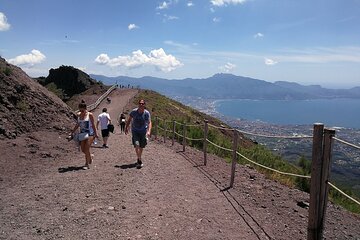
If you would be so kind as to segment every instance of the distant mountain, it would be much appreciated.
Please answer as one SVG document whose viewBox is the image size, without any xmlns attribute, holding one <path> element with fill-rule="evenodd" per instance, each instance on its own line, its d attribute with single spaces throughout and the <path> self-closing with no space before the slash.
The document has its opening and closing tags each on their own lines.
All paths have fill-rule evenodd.
<svg viewBox="0 0 360 240">
<path fill-rule="evenodd" d="M 116 83 L 120 85 L 139 87 L 146 89 L 150 89 L 171 97 L 197 97 L 217 99 L 248 99 L 271 100 L 280 100 L 291 99 L 298 100 L 324 98 L 360 98 L 360 87 L 349 89 L 327 89 L 317 85 L 304 86 L 296 83 L 281 81 L 272 83 L 262 80 L 228 74 L 215 74 L 214 76 L 204 79 L 194 79 L 190 78 L 179 80 L 172 80 L 150 77 L 135 78 L 123 76 L 115 77 L 108 77 L 100 75 L 90 75 L 91 77 L 108 85 Z"/>
<path fill-rule="evenodd" d="M 279 81 L 274 83 L 274 84 L 290 90 L 299 92 L 300 93 L 305 93 L 310 94 L 314 96 L 314 98 L 359 98 L 360 94 L 360 87 L 356 87 L 349 89 L 329 89 L 323 88 L 319 85 L 314 85 L 304 86 L 297 83 L 283 81 Z"/>
</svg>

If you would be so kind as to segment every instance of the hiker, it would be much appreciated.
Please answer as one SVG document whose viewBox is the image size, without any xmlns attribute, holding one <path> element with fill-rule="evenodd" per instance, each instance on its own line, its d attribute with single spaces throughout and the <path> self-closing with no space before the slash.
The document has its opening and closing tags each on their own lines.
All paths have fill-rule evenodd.
<svg viewBox="0 0 360 240">
<path fill-rule="evenodd" d="M 120 130 L 121 128 L 121 133 L 125 132 L 126 118 L 124 113 L 121 113 L 119 120 Z"/>
<path fill-rule="evenodd" d="M 108 104 L 112 103 L 111 102 L 111 101 L 110 97 L 107 97 L 106 99 Z"/>
<path fill-rule="evenodd" d="M 137 157 L 137 168 L 141 168 L 143 166 L 142 159 L 142 154 L 143 150 L 147 144 L 147 140 L 151 133 L 152 124 L 151 121 L 151 116 L 149 111 L 145 109 L 145 102 L 142 98 L 138 103 L 138 108 L 133 109 L 130 114 L 126 123 L 125 134 L 128 134 L 129 130 L 129 125 L 131 124 L 132 139 L 132 143 L 134 146 Z"/>
<path fill-rule="evenodd" d="M 85 170 L 90 169 L 89 165 L 92 163 L 92 159 L 93 155 L 91 155 L 90 151 L 90 147 L 93 140 L 95 138 L 98 136 L 95 127 L 93 114 L 91 112 L 87 111 L 87 107 L 86 103 L 82 100 L 80 104 L 78 105 L 79 111 L 77 114 L 77 122 L 71 133 L 71 137 L 74 138 L 74 134 L 77 129 L 80 128 L 80 133 L 77 134 L 77 139 L 74 139 L 80 142 L 80 146 L 81 150 L 85 155 L 85 164 L 83 168 Z"/>
<path fill-rule="evenodd" d="M 98 131 L 99 127 L 99 122 L 101 126 L 101 133 L 103 140 L 103 148 L 108 148 L 107 141 L 108 141 L 109 133 L 108 125 L 111 124 L 111 120 L 110 116 L 107 112 L 107 108 L 103 108 L 102 112 L 103 113 L 99 114 L 96 125 L 96 128 Z"/>
</svg>

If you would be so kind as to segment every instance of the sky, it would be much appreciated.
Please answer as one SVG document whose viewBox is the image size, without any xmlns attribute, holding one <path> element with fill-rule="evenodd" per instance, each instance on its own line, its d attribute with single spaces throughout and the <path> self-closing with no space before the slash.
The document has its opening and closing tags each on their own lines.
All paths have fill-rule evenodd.
<svg viewBox="0 0 360 240">
<path fill-rule="evenodd" d="M 49 70 L 63 65 L 76 67 L 89 74 L 98 74 L 108 76 L 124 76 L 137 77 L 150 76 L 169 79 L 206 78 L 218 73 L 226 73 L 259 79 L 271 82 L 280 81 L 296 82 L 305 85 L 317 84 L 329 88 L 350 88 L 360 85 L 360 0 L 170 0 L 164 1 L 140 0 L 0 0 L 0 55 L 9 62 L 20 67 L 31 77 L 48 76 Z"/>
</svg>

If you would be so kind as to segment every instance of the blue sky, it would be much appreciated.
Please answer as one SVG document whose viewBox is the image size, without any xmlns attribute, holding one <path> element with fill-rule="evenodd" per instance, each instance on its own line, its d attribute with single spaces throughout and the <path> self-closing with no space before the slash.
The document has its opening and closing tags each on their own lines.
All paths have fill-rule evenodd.
<svg viewBox="0 0 360 240">
<path fill-rule="evenodd" d="M 306 85 L 315 84 L 331 88 L 348 88 L 360 85 L 360 0 L 182 0 L 155 1 L 151 0 L 21 0 L 0 0 L 0 55 L 8 61 L 20 67 L 32 77 L 47 76 L 49 69 L 65 65 L 77 67 L 89 74 L 100 74 L 108 76 L 118 76 L 123 75 L 135 77 L 150 76 L 172 79 L 195 78 L 206 78 L 221 72 L 271 81 L 291 81 Z"/>
</svg>

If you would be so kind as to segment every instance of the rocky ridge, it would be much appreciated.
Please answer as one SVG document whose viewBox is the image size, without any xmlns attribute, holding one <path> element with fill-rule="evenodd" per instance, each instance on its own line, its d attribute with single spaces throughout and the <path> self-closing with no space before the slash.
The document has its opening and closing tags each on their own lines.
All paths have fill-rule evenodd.
<svg viewBox="0 0 360 240">
<path fill-rule="evenodd" d="M 74 115 L 72 109 L 54 94 L 28 76 L 27 74 L 18 67 L 8 63 L 2 58 L 0 58 L 0 138 L 15 138 L 21 134 L 28 132 L 36 131 L 42 129 L 53 129 L 62 131 L 72 123 Z"/>
</svg>

